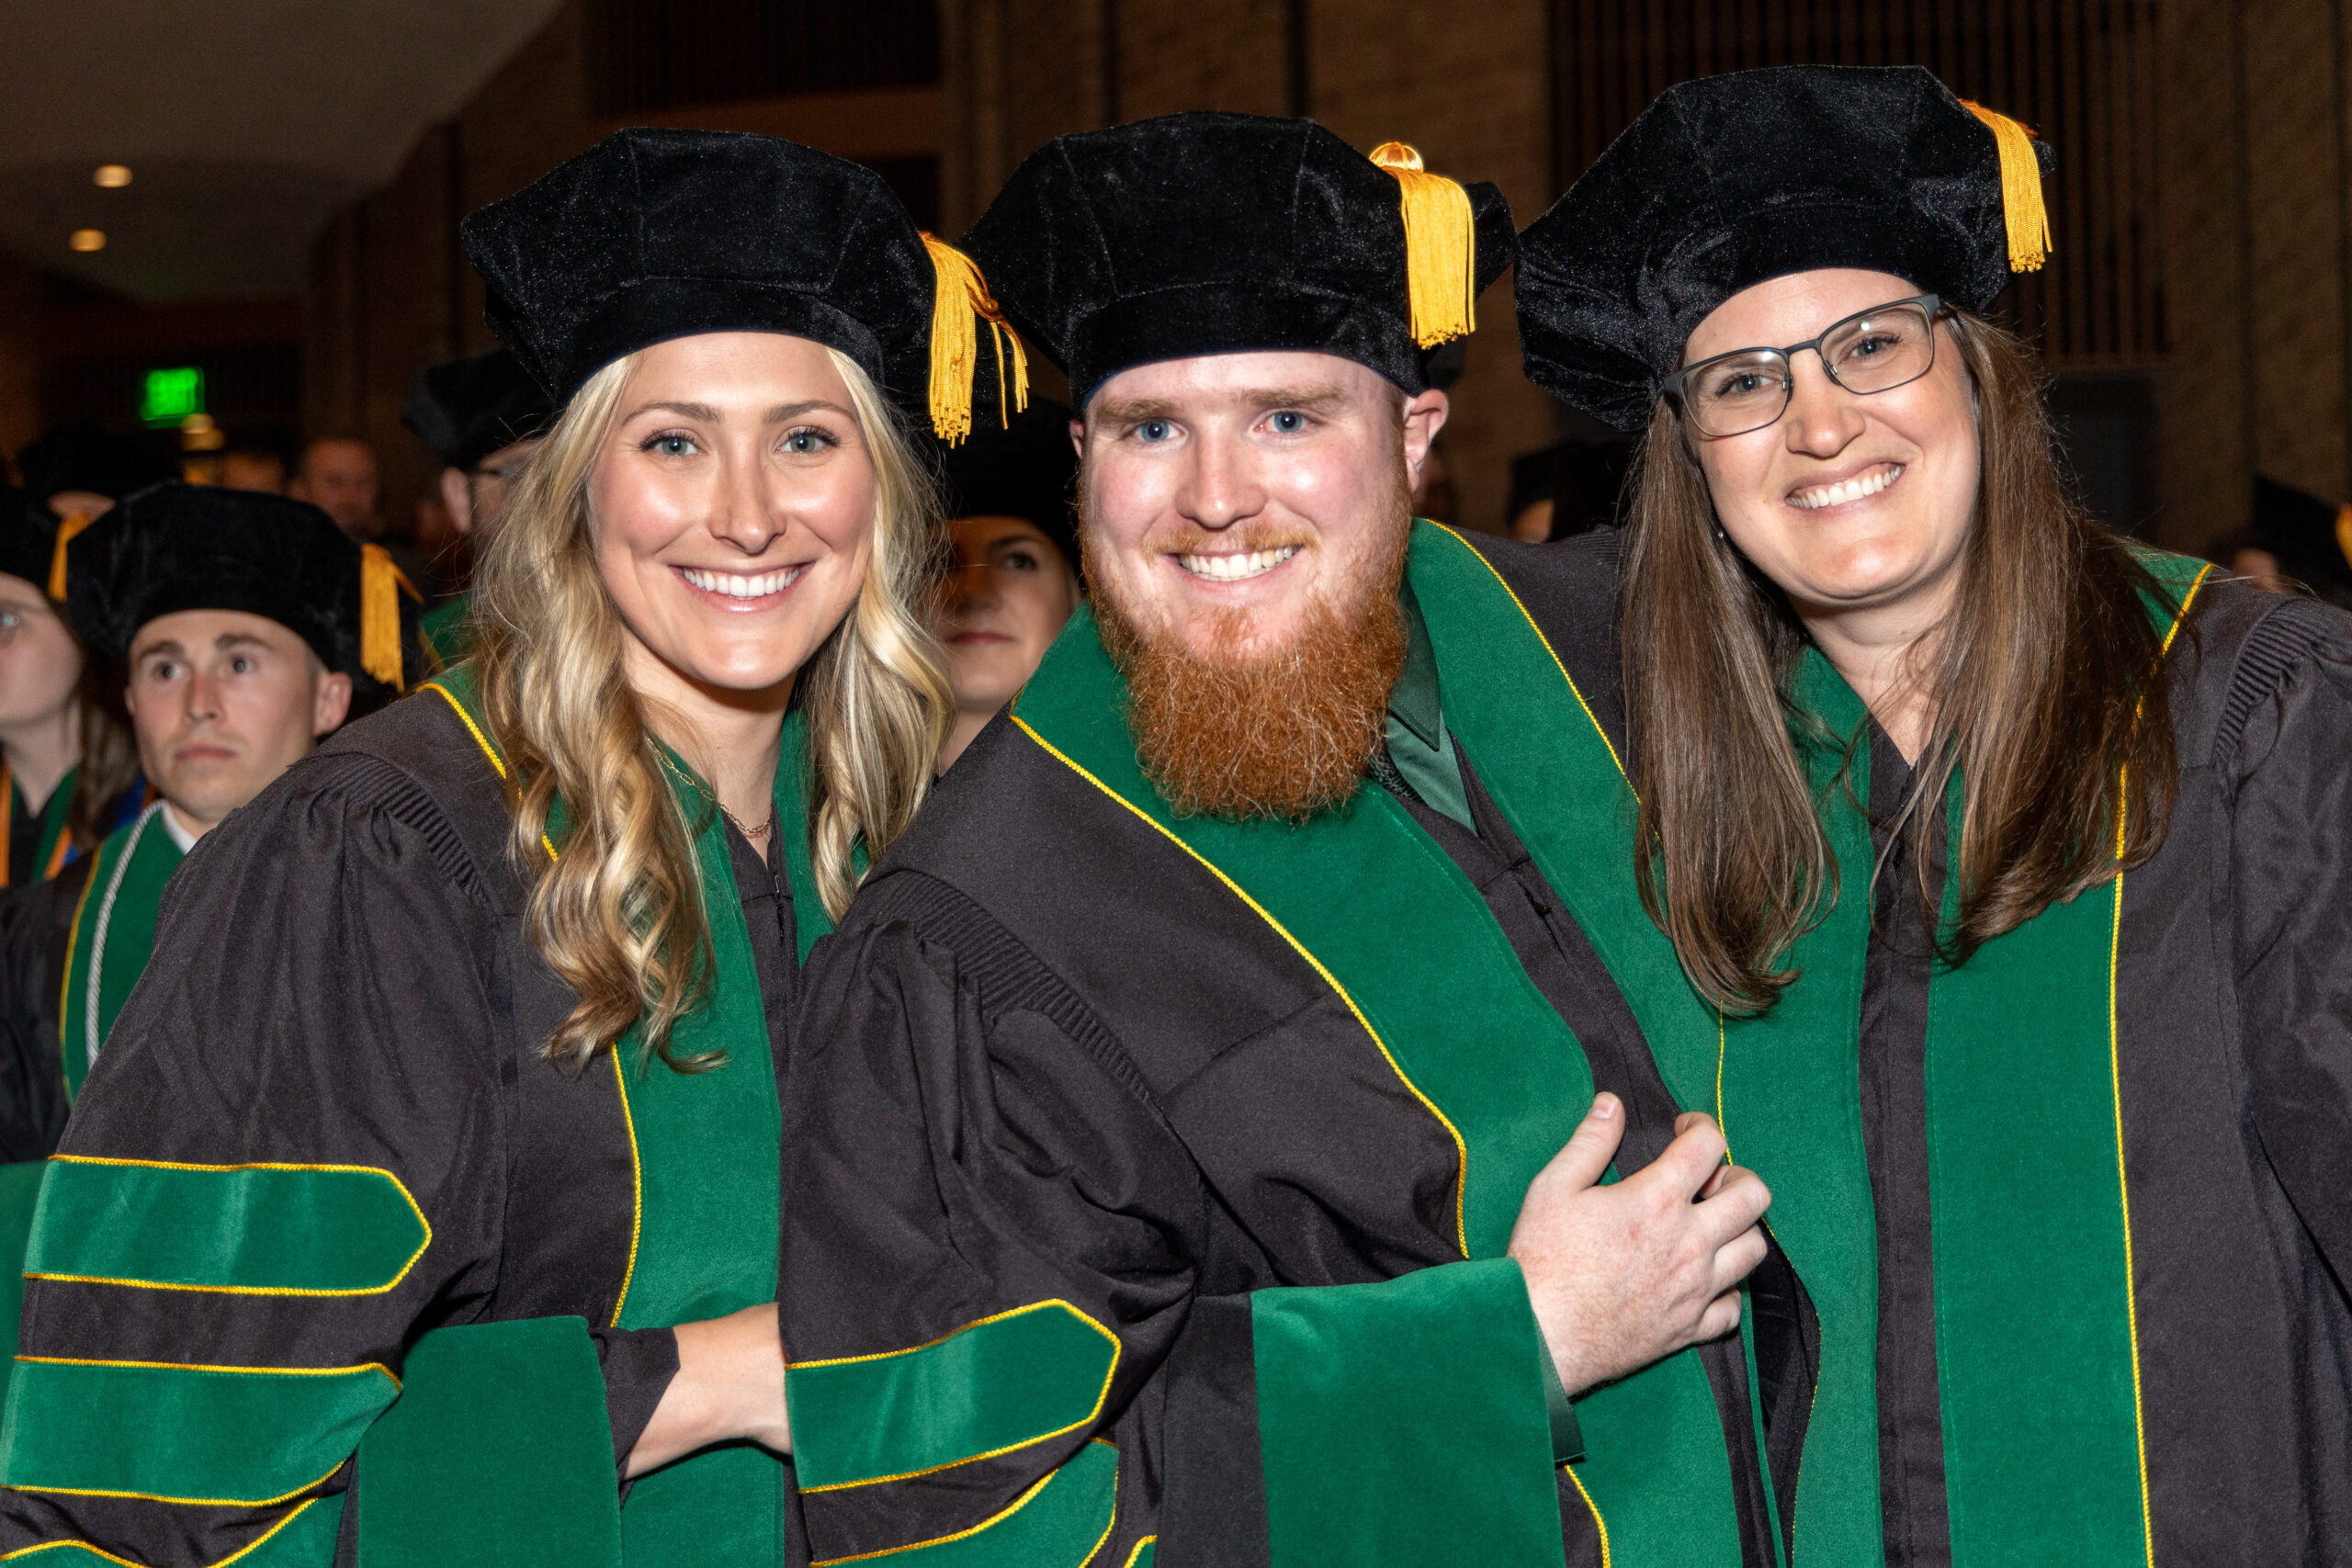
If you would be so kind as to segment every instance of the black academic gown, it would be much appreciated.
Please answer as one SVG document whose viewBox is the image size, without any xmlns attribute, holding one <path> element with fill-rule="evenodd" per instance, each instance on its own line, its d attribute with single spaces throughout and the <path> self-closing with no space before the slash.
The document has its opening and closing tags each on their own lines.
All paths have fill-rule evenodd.
<svg viewBox="0 0 2352 1568">
<path fill-rule="evenodd" d="M 1988 944 L 1956 971 L 1938 961 L 1908 834 L 1893 831 L 1912 773 L 1825 666 L 1800 679 L 1800 700 L 1841 733 L 1860 726 L 1853 792 L 1831 792 L 1842 908 L 1798 946 L 1803 976 L 1766 1019 L 1729 1027 L 1719 1106 L 1735 1158 L 1758 1170 L 1776 1194 L 1770 1224 L 1809 1292 L 1800 1310 L 1812 1366 L 1768 1416 L 1805 1432 L 1791 1514 L 1801 1559 L 1862 1568 L 2039 1564 L 2352 1564 L 2352 616 L 2328 606 L 2206 579 L 2167 657 L 2180 778 L 2168 833 L 2153 861 L 2104 886 Z M 1928 880 L 1948 909 L 1941 818 Z M 2194 583 L 2194 563 L 2157 562 L 2176 596 Z"/>
<path fill-rule="evenodd" d="M 562 1495 L 559 1461 L 593 1433 L 581 1512 L 612 1508 L 616 1472 L 677 1368 L 668 1327 L 615 1327 L 657 1248 L 655 1184 L 694 1176 L 639 1149 L 650 1083 L 623 1076 L 609 1054 L 578 1074 L 557 1069 L 537 1048 L 575 1001 L 530 943 L 499 772 L 453 704 L 428 689 L 339 734 L 202 840 L 167 893 L 153 957 L 86 1085 L 45 1188 L 34 1240 L 0 1495 L 0 1555 L 75 1542 L 153 1568 L 352 1562 L 357 1547 L 375 1431 L 398 1431 L 401 1482 L 449 1486 L 459 1507 L 469 1475 L 429 1475 L 436 1458 Z M 729 1065 L 772 1084 L 785 1058 L 799 958 L 790 881 L 728 830 L 772 1058 Z M 437 1378 L 409 1377 L 410 1401 L 430 1382 L 440 1427 L 380 1424 L 422 1337 L 451 1325 L 529 1325 L 548 1327 L 503 1360 L 495 1340 L 455 1338 Z M 411 1545 L 470 1540 L 457 1519 L 401 1521 Z M 577 1395 L 585 1368 L 587 1407 L 505 1408 Z M 679 1553 L 661 1561 L 695 1562 L 692 1533 L 673 1530 Z M 476 1413 L 501 1451 L 474 1451 Z M 565 1521 L 525 1521 L 547 1536 Z"/>
<path fill-rule="evenodd" d="M 1684 984 L 1633 897 L 1613 644 L 1614 543 L 1607 536 L 1540 550 L 1421 525 L 1408 576 L 1432 635 L 1476 834 L 1402 793 L 1370 784 L 1346 810 L 1300 829 L 1170 822 L 1135 770 L 1091 620 L 1080 613 L 1014 707 L 976 739 L 812 958 L 786 1102 L 786 1342 L 807 1527 L 820 1562 L 925 1547 L 975 1563 L 1517 1562 L 1771 1562 L 1741 1340 L 1681 1354 L 1565 1412 L 1504 1240 L 1528 1179 L 1572 1132 L 1596 1085 L 1623 1095 L 1632 1113 L 1621 1169 L 1654 1159 L 1713 1062 L 1713 1015 L 1674 1001 L 1679 1095 L 1662 1077 L 1667 992 Z M 1521 758 L 1533 725 L 1581 761 L 1553 773 Z M 1611 965 L 1639 972 L 1650 1001 L 1628 1005 Z"/>
<path fill-rule="evenodd" d="M 54 1148 L 68 1112 L 60 1047 L 60 997 L 74 916 L 91 866 L 86 855 L 69 863 L 55 877 L 0 893 L 0 1165 L 44 1159 Z"/>
</svg>

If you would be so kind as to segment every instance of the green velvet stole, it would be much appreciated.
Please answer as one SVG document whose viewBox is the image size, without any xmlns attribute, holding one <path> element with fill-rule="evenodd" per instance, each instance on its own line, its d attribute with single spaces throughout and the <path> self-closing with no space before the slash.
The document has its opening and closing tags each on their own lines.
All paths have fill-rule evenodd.
<svg viewBox="0 0 2352 1568">
<path fill-rule="evenodd" d="M 780 1114 L 763 1006 L 730 860 L 726 822 L 704 785 L 673 759 L 664 758 L 686 820 L 698 826 L 695 845 L 717 982 L 707 1000 L 672 1030 L 672 1052 L 681 1062 L 710 1050 L 726 1053 L 720 1066 L 684 1074 L 646 1056 L 635 1027 L 615 1049 L 628 1077 L 625 1090 L 640 1174 L 641 1230 L 616 1324 L 623 1328 L 659 1327 L 715 1317 L 775 1299 L 780 1219 Z M 786 1473 L 776 1458 L 754 1445 L 739 1443 L 697 1454 L 637 1480 L 622 1515 L 623 1554 L 631 1568 L 783 1562 Z M 786 782 L 801 779 L 806 750 L 796 743 L 779 764 L 774 797 L 777 830 L 806 851 L 805 809 Z M 795 916 L 821 908 L 812 889 L 795 878 Z"/>
<path fill-rule="evenodd" d="M 152 953 L 163 890 L 184 857 L 160 818 L 164 807 L 158 801 L 101 843 L 78 907 L 70 940 L 60 1015 L 63 1072 L 69 1099 L 76 1097 L 112 1024 L 143 971 Z M 91 976 L 94 963 L 98 969 L 94 997 Z"/>
<path fill-rule="evenodd" d="M 29 805 L 6 763 L 0 763 L 0 887 L 27 885 L 54 876 L 63 864 L 67 818 L 78 775 L 78 767 L 69 769 L 53 786 L 41 809 L 35 852 L 30 863 L 20 867 L 6 863 L 13 822 L 18 813 L 29 810 Z"/>
<path fill-rule="evenodd" d="M 362 1446 L 360 1468 L 391 1479 L 362 1489 L 362 1568 L 436 1561 L 409 1552 L 406 1542 L 447 1539 L 448 1563 L 487 1560 L 458 1542 L 530 1541 L 530 1562 L 595 1563 L 625 1559 L 631 1568 L 781 1562 L 784 1547 L 785 1470 L 774 1457 L 748 1443 L 703 1451 L 637 1480 L 615 1524 L 616 1494 L 600 1373 L 582 1320 L 566 1318 L 472 1325 L 424 1336 L 408 1359 L 405 1393 Z M 664 767 L 690 826 L 711 937 L 711 986 L 701 1004 L 672 1031 L 673 1056 L 724 1051 L 721 1066 L 688 1074 L 647 1059 L 634 1028 L 594 1072 L 611 1072 L 621 1099 L 638 1175 L 637 1226 L 614 1325 L 643 1329 L 708 1318 L 775 1299 L 779 1223 L 780 1119 L 765 1015 L 723 822 L 704 784 L 665 750 Z M 806 722 L 797 712 L 787 717 L 773 797 L 793 897 L 799 955 L 832 927 L 816 890 L 807 835 L 810 779 Z M 460 666 L 425 689 L 449 701 L 503 777 L 505 765 L 489 745 L 469 670 Z M 542 1450 L 532 1473 L 516 1475 L 509 1429 L 540 1431 Z M 511 1475 L 511 1485 L 482 1489 L 478 1471 Z M 413 1400 L 432 1420 L 397 1419 Z M 560 847 L 564 834 L 559 809 L 548 838 Z M 431 1350 L 447 1335 L 471 1340 Z"/>
<path fill-rule="evenodd" d="M 1937 964 L 1930 983 L 1925 1070 L 1938 1364 L 1952 1556 L 1973 1568 L 2066 1562 L 2079 1568 L 2130 1568 L 2148 1561 L 2144 1462 L 2138 1406 L 2134 1304 L 2113 1004 L 2121 877 L 1987 942 L 1959 969 Z M 1792 723 L 1839 874 L 1838 902 L 1793 950 L 1802 977 L 1763 1018 L 1730 1022 L 1722 1056 L 1720 1106 L 1735 1159 L 1762 1174 L 1775 1195 L 1769 1224 L 1808 1289 L 1822 1325 L 1822 1364 L 1800 1465 L 1793 1536 L 1802 1561 L 1841 1568 L 1883 1563 L 1879 1488 L 1876 1221 L 1860 1115 L 1860 1029 L 1875 853 L 1868 816 L 1870 755 L 1865 705 L 1817 651 L 1807 651 L 1793 684 L 1793 705 L 1827 732 Z M 2202 564 L 2156 557 L 2147 563 L 2184 607 Z M 1959 887 L 1948 877 L 1943 919 L 1957 919 Z M 1956 842 L 1960 783 L 1946 804 Z M 2151 608 L 2170 625 L 2177 612 L 2169 602 Z"/>
<path fill-rule="evenodd" d="M 1464 1259 L 1500 1259 L 1527 1184 L 1559 1148 L 1589 1107 L 1593 1077 L 1579 1043 L 1524 971 L 1475 886 L 1388 795 L 1372 786 L 1307 827 L 1173 818 L 1140 772 L 1121 713 L 1125 689 L 1082 607 L 1013 706 L 1013 721 L 1218 875 L 1325 975 L 1406 1084 L 1453 1137 L 1460 1161 L 1453 1239 Z M 1423 1366 L 1426 1419 L 1410 1427 L 1415 1452 L 1447 1454 L 1447 1474 L 1407 1487 L 1373 1450 L 1371 1426 L 1346 1414 L 1347 1379 L 1329 1375 L 1352 1314 L 1372 1343 L 1364 1367 L 1396 1376 L 1377 1342 L 1398 1333 L 1397 1293 L 1408 1281 L 1315 1292 L 1261 1292 L 1253 1306 L 1264 1467 L 1275 1561 L 1558 1562 L 1558 1507 L 1537 1346 L 1521 1365 L 1501 1352 Z M 1631 998 L 1670 1087 L 1686 1104 L 1704 1104 L 1717 1030 L 1640 907 L 1631 881 L 1633 799 L 1611 749 L 1550 649 L 1502 580 L 1456 535 L 1417 523 L 1407 570 L 1442 669 L 1452 735 Z M 1731 1472 L 1713 1393 L 1695 1353 L 1685 1352 L 1578 1402 L 1588 1458 L 1573 1469 L 1619 1563 L 1739 1561 Z M 1412 1289 L 1457 1296 L 1469 1343 L 1492 1341 L 1498 1317 L 1467 1330 L 1494 1264 L 1476 1262 L 1451 1286 L 1452 1268 L 1428 1271 Z M 1319 1435 L 1279 1408 L 1291 1394 L 1326 1413 Z M 1332 1511 L 1334 1477 L 1360 1477 L 1345 1515 Z M 1447 1490 L 1457 1475 L 1477 1477 L 1476 1509 Z"/>
</svg>

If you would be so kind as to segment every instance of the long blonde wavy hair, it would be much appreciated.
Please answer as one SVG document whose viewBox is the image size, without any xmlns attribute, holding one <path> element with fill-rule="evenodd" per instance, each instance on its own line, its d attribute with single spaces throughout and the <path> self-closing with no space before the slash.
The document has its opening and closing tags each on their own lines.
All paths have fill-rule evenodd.
<svg viewBox="0 0 2352 1568">
<path fill-rule="evenodd" d="M 656 739 L 624 671 L 625 628 L 594 564 L 590 477 L 639 356 L 630 354 L 596 372 L 571 400 L 532 458 L 508 513 L 489 540 L 477 574 L 475 668 L 485 721 L 503 758 L 514 825 L 509 852 L 531 893 L 526 919 L 536 947 L 580 1000 L 542 1047 L 548 1058 L 578 1070 L 641 1020 L 646 1045 L 674 1067 L 704 1066 L 672 1056 L 671 1029 L 704 995 L 711 947 L 689 822 L 666 782 Z M 827 350 L 847 387 L 876 480 L 869 570 L 853 607 L 799 671 L 792 704 L 806 715 L 813 773 L 807 829 L 818 890 L 827 911 L 838 919 L 856 887 L 855 847 L 876 855 L 910 824 L 924 797 L 955 708 L 942 654 L 914 609 L 935 566 L 940 503 L 926 466 L 873 380 L 845 354 Z M 551 861 L 543 840 L 557 800 L 564 809 L 562 852 Z"/>
</svg>

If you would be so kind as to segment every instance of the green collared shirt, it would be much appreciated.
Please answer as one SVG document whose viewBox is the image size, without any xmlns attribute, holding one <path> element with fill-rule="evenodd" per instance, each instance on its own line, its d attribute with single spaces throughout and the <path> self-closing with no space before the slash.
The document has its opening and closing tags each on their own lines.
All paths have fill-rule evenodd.
<svg viewBox="0 0 2352 1568">
<path fill-rule="evenodd" d="M 1408 626 L 1408 649 L 1406 666 L 1390 694 L 1385 735 L 1389 758 L 1398 774 L 1427 805 L 1475 833 L 1475 827 L 1453 743 L 1443 721 L 1440 676 L 1436 657 L 1411 587 L 1408 582 L 1400 588 L 1400 604 Z"/>
</svg>

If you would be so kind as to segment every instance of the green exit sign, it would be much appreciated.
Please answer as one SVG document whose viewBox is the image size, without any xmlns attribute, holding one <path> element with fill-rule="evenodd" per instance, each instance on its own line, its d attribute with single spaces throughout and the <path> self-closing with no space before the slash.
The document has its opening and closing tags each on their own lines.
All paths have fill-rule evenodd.
<svg viewBox="0 0 2352 1568">
<path fill-rule="evenodd" d="M 191 415 L 205 412 L 205 382 L 202 368 L 193 367 L 150 370 L 143 375 L 141 419 L 149 426 L 176 426 Z"/>
</svg>

